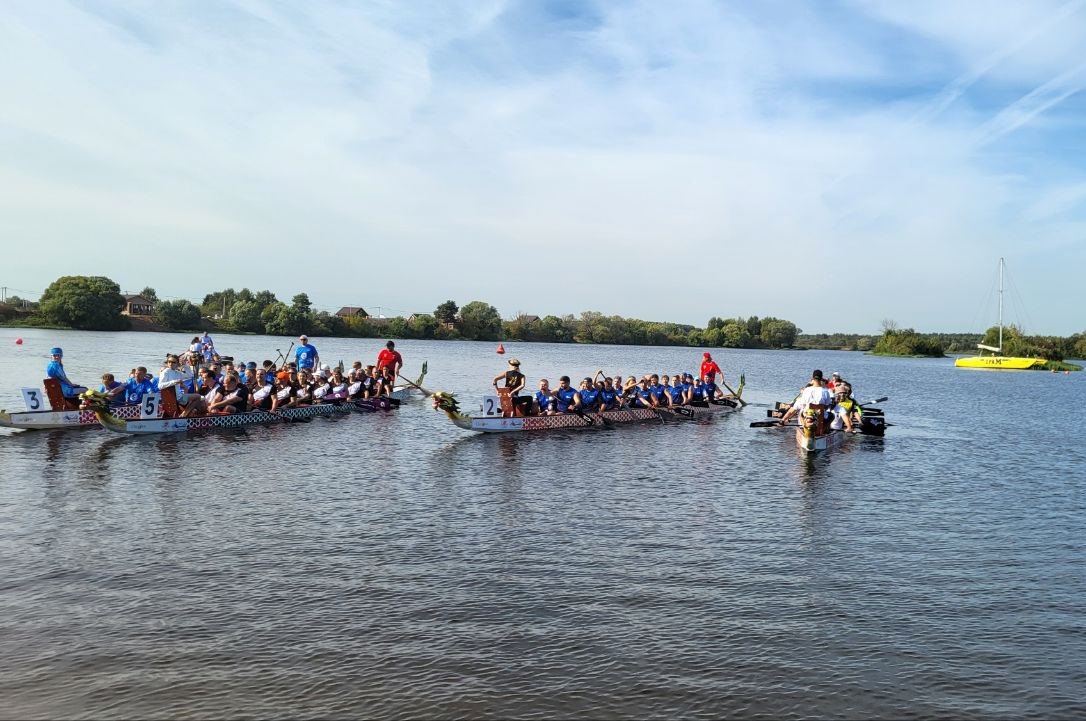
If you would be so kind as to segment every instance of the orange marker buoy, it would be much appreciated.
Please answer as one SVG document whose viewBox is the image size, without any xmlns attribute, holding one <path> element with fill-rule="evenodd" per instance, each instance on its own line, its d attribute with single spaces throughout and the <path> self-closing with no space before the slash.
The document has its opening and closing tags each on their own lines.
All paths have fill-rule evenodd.
<svg viewBox="0 0 1086 721">
<path fill-rule="evenodd" d="M 500 355 L 505 353 L 504 345 L 500 343 L 496 351 L 496 353 Z"/>
<path fill-rule="evenodd" d="M 23 343 L 23 339 L 21 338 L 16 338 L 15 340 L 15 344 L 18 345 L 22 345 Z"/>
</svg>

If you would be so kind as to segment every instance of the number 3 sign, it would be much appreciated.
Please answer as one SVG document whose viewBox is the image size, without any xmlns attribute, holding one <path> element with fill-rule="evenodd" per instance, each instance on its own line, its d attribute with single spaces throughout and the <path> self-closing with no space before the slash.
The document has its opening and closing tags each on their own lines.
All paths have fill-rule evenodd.
<svg viewBox="0 0 1086 721">
<path fill-rule="evenodd" d="M 41 391 L 34 388 L 22 388 L 21 391 L 27 411 L 39 411 L 44 410 L 44 406 Z"/>
</svg>

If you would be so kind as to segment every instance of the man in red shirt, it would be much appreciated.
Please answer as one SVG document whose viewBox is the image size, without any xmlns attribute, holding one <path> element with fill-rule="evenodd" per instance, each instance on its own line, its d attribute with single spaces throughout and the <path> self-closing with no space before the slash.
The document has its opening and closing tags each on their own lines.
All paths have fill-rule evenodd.
<svg viewBox="0 0 1086 721">
<path fill-rule="evenodd" d="M 381 351 L 378 356 L 377 363 L 378 372 L 387 367 L 392 371 L 393 378 L 398 375 L 403 363 L 400 353 L 395 350 L 395 343 L 390 340 L 386 343 L 386 349 Z"/>
<path fill-rule="evenodd" d="M 701 365 L 700 374 L 701 378 L 707 383 L 715 383 L 715 377 L 718 372 L 721 376 L 721 382 L 723 382 L 724 376 L 723 372 L 712 358 L 709 352 L 703 352 L 704 359 Z"/>
</svg>

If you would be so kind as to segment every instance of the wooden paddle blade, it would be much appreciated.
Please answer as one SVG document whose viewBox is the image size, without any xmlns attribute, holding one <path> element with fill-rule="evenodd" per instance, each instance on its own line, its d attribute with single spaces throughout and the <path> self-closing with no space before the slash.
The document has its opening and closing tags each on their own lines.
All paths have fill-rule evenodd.
<svg viewBox="0 0 1086 721">
<path fill-rule="evenodd" d="M 779 421 L 756 421 L 750 423 L 750 427 L 754 428 L 771 427 L 778 427 L 782 425 Z"/>
</svg>

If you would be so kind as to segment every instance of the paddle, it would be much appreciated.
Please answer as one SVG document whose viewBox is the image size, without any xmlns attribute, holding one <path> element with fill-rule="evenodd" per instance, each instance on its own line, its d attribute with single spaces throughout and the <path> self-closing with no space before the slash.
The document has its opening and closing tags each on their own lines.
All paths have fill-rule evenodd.
<svg viewBox="0 0 1086 721">
<path fill-rule="evenodd" d="M 419 390 L 424 393 L 425 397 L 429 397 L 435 394 L 405 377 L 402 374 L 398 373 L 396 375 L 408 385 L 413 387 Z"/>
<path fill-rule="evenodd" d="M 784 427 L 787 425 L 789 427 L 798 427 L 798 424 L 783 424 L 778 421 L 756 421 L 750 423 L 750 427 L 755 428 Z"/>
<path fill-rule="evenodd" d="M 859 404 L 861 408 L 866 406 L 884 402 L 890 399 L 887 397 L 882 397 L 863 403 Z"/>
<path fill-rule="evenodd" d="M 746 406 L 747 402 L 742 399 L 740 395 L 736 393 L 736 391 L 729 386 L 722 376 L 721 383 L 735 398 L 742 406 Z M 741 389 L 744 384 L 741 381 L 740 385 Z"/>
<path fill-rule="evenodd" d="M 594 423 L 594 419 L 586 414 L 582 409 L 578 408 L 571 408 L 570 411 L 585 421 L 584 425 L 588 426 L 592 426 Z"/>
</svg>

